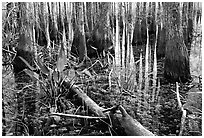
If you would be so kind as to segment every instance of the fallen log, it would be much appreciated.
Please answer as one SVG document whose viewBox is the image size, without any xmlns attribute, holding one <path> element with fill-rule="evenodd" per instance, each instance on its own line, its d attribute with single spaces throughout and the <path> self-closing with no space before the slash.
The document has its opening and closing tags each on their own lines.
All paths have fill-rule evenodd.
<svg viewBox="0 0 204 138">
<path fill-rule="evenodd" d="M 109 127 L 112 126 L 112 130 L 118 135 L 137 136 L 154 136 L 154 134 L 141 125 L 138 121 L 134 119 L 126 112 L 124 108 L 120 105 L 115 108 L 110 109 L 110 111 L 103 108 L 99 106 L 89 97 L 84 93 L 81 89 L 74 85 L 72 85 L 68 82 L 64 81 L 63 84 L 64 87 L 68 89 L 69 89 L 69 94 L 73 95 L 71 96 L 76 96 L 76 98 L 88 108 L 90 112 L 100 117 L 107 117 L 107 120 L 109 117 L 113 125 L 109 125 Z M 116 113 L 115 112 L 116 109 L 119 109 L 121 113 L 120 114 Z M 107 114 L 108 113 L 110 114 Z"/>
<path fill-rule="evenodd" d="M 100 107 L 89 97 L 78 87 L 76 85 L 72 85 L 69 83 L 65 81 L 64 80 L 63 85 L 67 88 L 68 88 L 70 93 L 68 94 L 75 96 L 76 96 L 76 97 L 81 104 L 84 103 L 85 103 L 85 105 L 88 109 L 90 111 L 97 116 L 103 117 L 107 116 L 102 112 L 103 108 Z M 73 98 L 72 96 L 71 98 Z"/>
<path fill-rule="evenodd" d="M 121 111 L 122 115 L 122 117 L 116 117 L 118 118 L 120 122 L 122 127 L 124 128 L 126 129 L 124 129 L 127 135 L 130 136 L 154 136 L 154 134 L 141 125 L 139 122 L 131 117 L 122 106 L 119 106 L 119 110 Z"/>
</svg>

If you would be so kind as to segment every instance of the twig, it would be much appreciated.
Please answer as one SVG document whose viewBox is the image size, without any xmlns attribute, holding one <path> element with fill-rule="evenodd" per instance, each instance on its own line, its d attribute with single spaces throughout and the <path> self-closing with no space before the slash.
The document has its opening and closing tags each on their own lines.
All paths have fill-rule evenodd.
<svg viewBox="0 0 204 138">
<path fill-rule="evenodd" d="M 122 94 L 125 95 L 126 94 L 132 97 L 133 98 L 138 98 L 136 96 L 131 94 L 128 90 L 126 90 L 123 88 L 122 88 L 124 92 L 121 93 L 122 96 Z"/>
<path fill-rule="evenodd" d="M 8 50 L 4 48 L 1 49 L 4 51 L 15 55 L 16 53 L 12 51 Z"/>
<path fill-rule="evenodd" d="M 96 60 L 91 66 L 87 68 L 87 70 L 91 68 L 98 62 L 100 63 L 101 67 L 103 67 L 103 64 L 98 60 Z"/>
<path fill-rule="evenodd" d="M 116 112 L 116 111 L 118 108 L 118 106 L 113 106 L 113 107 L 105 109 L 102 111 L 104 113 L 109 111 Z"/>
<path fill-rule="evenodd" d="M 182 112 L 181 125 L 180 129 L 179 136 L 182 136 L 182 134 L 185 124 L 186 114 L 186 110 L 183 110 Z"/>
<path fill-rule="evenodd" d="M 182 136 L 182 133 L 184 129 L 185 123 L 186 114 L 186 110 L 184 110 L 182 104 L 180 100 L 179 91 L 179 86 L 177 81 L 176 84 L 176 89 L 177 99 L 179 107 L 180 108 L 182 112 L 181 125 L 180 129 L 179 136 Z"/>
<path fill-rule="evenodd" d="M 53 116 L 51 115 L 62 116 L 67 117 L 78 118 L 91 119 L 107 119 L 107 117 L 98 117 L 88 116 L 76 115 L 70 114 L 56 113 L 52 113 L 49 115 Z"/>
<path fill-rule="evenodd" d="M 177 81 L 176 83 L 176 92 L 178 104 L 181 110 L 183 110 L 183 108 L 180 100 L 179 91 L 179 86 Z"/>
<path fill-rule="evenodd" d="M 109 86 L 110 90 L 111 88 L 111 75 L 113 71 L 113 68 L 112 68 L 108 76 Z"/>
<path fill-rule="evenodd" d="M 179 98 L 180 96 L 182 100 L 183 99 L 185 98 L 183 96 L 179 94 Z M 173 93 L 177 94 L 177 92 L 171 89 L 170 89 Z"/>
</svg>

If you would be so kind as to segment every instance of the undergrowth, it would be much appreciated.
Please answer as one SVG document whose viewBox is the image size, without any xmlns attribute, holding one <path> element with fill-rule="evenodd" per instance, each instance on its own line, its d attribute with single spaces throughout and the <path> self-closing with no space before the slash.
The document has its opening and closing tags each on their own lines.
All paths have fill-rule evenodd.
<svg viewBox="0 0 204 138">
<path fill-rule="evenodd" d="M 125 88 L 119 87 L 117 77 L 113 75 L 111 77 L 111 88 L 109 84 L 110 78 L 108 77 L 113 65 L 106 65 L 102 58 L 85 63 L 86 65 L 74 70 L 74 66 L 71 66 L 64 72 L 66 77 L 68 76 L 71 78 L 67 78 L 80 88 L 92 99 L 100 106 L 104 108 L 108 108 L 120 104 L 124 107 L 131 116 L 137 120 L 148 129 L 157 135 L 178 135 L 180 127 L 181 117 L 182 113 L 178 107 L 175 91 L 175 84 L 162 84 L 160 90 L 157 100 L 154 102 L 147 101 L 138 93 L 137 89 L 131 92 L 126 90 Z M 35 101 L 37 106 L 35 115 L 31 117 L 32 119 L 32 123 L 28 123 L 32 126 L 33 135 L 46 135 L 50 136 L 57 135 L 110 135 L 112 134 L 108 128 L 104 124 L 97 120 L 91 120 L 71 118 L 64 117 L 54 118 L 49 116 L 53 103 L 52 104 L 53 97 L 49 97 L 47 92 L 53 91 L 53 87 L 57 91 L 58 95 L 56 105 L 56 112 L 80 115 L 91 115 L 85 107 L 80 105 L 80 106 L 73 104 L 75 99 L 69 100 L 65 97 L 69 90 L 58 88 L 54 81 L 49 79 L 42 75 L 40 80 L 43 82 L 44 87 L 39 89 L 33 88 L 38 95 L 39 101 Z M 4 110 L 6 113 L 5 119 L 7 125 L 2 127 L 6 131 L 6 135 L 14 135 L 15 123 L 19 121 L 14 118 L 19 115 L 16 112 L 16 102 L 15 94 L 16 92 L 13 74 L 11 69 L 4 72 L 3 84 Z M 18 122 L 22 124 L 24 129 L 22 135 L 29 135 L 27 122 L 25 117 L 24 119 Z M 186 93 L 188 90 L 188 84 L 182 86 L 181 90 L 182 100 L 184 104 L 186 100 Z M 187 131 L 188 127 L 186 124 L 186 130 L 184 135 L 192 135 Z M 149 106 L 144 105 L 147 102 Z"/>
</svg>

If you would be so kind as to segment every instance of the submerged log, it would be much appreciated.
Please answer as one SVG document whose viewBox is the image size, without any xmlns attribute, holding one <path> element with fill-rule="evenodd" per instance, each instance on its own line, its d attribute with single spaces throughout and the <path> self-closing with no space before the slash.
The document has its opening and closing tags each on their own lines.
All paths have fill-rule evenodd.
<svg viewBox="0 0 204 138">
<path fill-rule="evenodd" d="M 89 111 L 97 116 L 102 117 L 107 117 L 107 119 L 110 118 L 112 123 L 112 129 L 116 134 L 117 135 L 137 136 L 154 136 L 154 134 L 141 125 L 138 121 L 132 118 L 125 110 L 122 106 L 118 106 L 115 108 L 110 109 L 110 111 L 103 108 L 99 106 L 89 97 L 79 88 L 76 86 L 64 81 L 63 84 L 63 86 L 69 89 L 69 98 L 71 98 L 70 95 L 71 95 L 73 99 L 75 95 L 82 105 L 83 102 L 84 104 L 89 110 Z M 120 111 L 120 113 L 115 113 L 115 109 L 116 110 L 119 109 Z M 107 114 L 108 113 L 110 114 Z"/>
</svg>

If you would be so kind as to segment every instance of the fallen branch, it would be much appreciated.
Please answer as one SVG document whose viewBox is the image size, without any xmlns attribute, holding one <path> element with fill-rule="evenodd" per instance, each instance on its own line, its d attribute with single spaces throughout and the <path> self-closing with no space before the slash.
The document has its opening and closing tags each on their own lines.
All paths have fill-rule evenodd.
<svg viewBox="0 0 204 138">
<path fill-rule="evenodd" d="M 79 88 L 75 85 L 71 85 L 68 82 L 64 81 L 62 85 L 69 89 L 69 93 L 67 94 L 73 95 L 70 97 L 69 95 L 68 97 L 73 99 L 75 96 L 81 104 L 84 103 L 84 104 L 89 111 L 99 117 L 93 117 L 96 118 L 100 117 L 105 118 L 109 118 L 110 115 L 110 121 L 112 125 L 110 125 L 114 131 L 114 133 L 118 133 L 115 135 L 119 135 L 138 136 L 154 136 L 154 134 L 141 125 L 139 122 L 131 117 L 122 106 L 118 106 L 107 109 L 100 107 L 89 97 Z M 72 115 L 68 115 L 56 113 L 52 114 L 55 115 L 63 116 L 76 117 L 83 117 L 84 119 L 84 116 Z M 120 114 L 116 113 L 116 110 L 119 109 L 121 113 Z M 86 116 L 87 118 L 90 116 Z"/>
<path fill-rule="evenodd" d="M 183 131 L 185 126 L 186 112 L 186 111 L 183 107 L 180 99 L 179 88 L 178 82 L 176 82 L 176 89 L 177 99 L 179 107 L 180 108 L 182 112 L 181 125 L 180 129 L 179 136 L 182 136 Z"/>
<path fill-rule="evenodd" d="M 89 97 L 79 88 L 75 85 L 70 85 L 70 83 L 69 83 L 65 81 L 64 80 L 63 85 L 70 90 L 70 94 L 72 95 L 76 95 L 78 100 L 80 101 L 78 102 L 85 103 L 86 107 L 93 113 L 97 116 L 104 117 L 106 117 L 106 115 L 102 112 L 104 109 L 100 107 Z"/>
<path fill-rule="evenodd" d="M 186 110 L 183 110 L 182 112 L 181 125 L 180 129 L 179 136 L 183 136 L 182 135 L 185 125 L 186 114 L 187 114 Z"/>
<path fill-rule="evenodd" d="M 119 110 L 121 111 L 122 115 L 121 119 L 120 117 L 121 121 L 120 119 L 121 125 L 124 129 L 125 127 L 125 131 L 128 136 L 154 136 L 154 134 L 141 125 L 139 122 L 131 117 L 122 106 L 119 106 Z"/>
<path fill-rule="evenodd" d="M 98 117 L 88 116 L 76 115 L 70 114 L 56 113 L 52 113 L 49 115 L 54 116 L 52 115 L 57 116 L 68 117 L 75 118 L 88 119 L 107 119 L 107 117 Z"/>
</svg>

